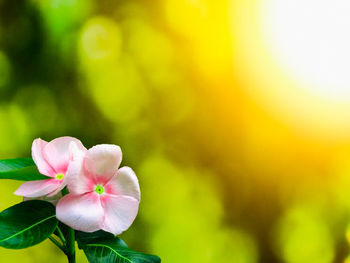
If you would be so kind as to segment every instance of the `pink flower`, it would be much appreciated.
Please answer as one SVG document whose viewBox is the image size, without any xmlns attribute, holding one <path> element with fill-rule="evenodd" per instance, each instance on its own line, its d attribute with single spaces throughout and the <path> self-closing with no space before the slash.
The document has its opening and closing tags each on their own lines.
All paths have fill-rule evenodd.
<svg viewBox="0 0 350 263">
<path fill-rule="evenodd" d="M 41 200 L 49 202 L 56 206 L 57 203 L 60 198 L 62 198 L 62 194 L 63 193 L 59 192 L 58 193 L 54 195 L 49 197 L 45 196 L 32 198 L 30 197 L 23 197 L 23 201 L 36 200 Z"/>
<path fill-rule="evenodd" d="M 70 193 L 59 200 L 56 209 L 56 215 L 59 220 L 74 229 L 86 232 L 93 232 L 101 229 L 117 235 L 128 229 L 136 217 L 138 210 L 140 198 L 140 190 L 137 177 L 131 168 L 125 167 L 118 169 L 122 159 L 122 155 L 120 147 L 113 145 L 108 145 L 104 144 L 94 146 L 85 153 L 76 158 L 76 159 L 69 168 L 68 188 Z"/>
<path fill-rule="evenodd" d="M 29 198 L 32 198 L 44 196 L 53 196 L 62 190 L 67 185 L 67 171 L 72 159 L 72 150 L 76 148 L 86 152 L 86 149 L 78 139 L 70 137 L 61 137 L 53 140 L 49 143 L 39 138 L 34 140 L 32 146 L 32 157 L 40 173 L 49 177 L 50 179 L 34 181 L 30 181 L 23 184 L 16 190 L 15 194 Z"/>
</svg>

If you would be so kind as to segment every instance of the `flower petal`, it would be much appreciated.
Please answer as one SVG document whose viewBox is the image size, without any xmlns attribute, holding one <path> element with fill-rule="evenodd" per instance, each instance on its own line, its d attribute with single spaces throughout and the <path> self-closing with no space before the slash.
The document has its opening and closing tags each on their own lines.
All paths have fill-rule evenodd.
<svg viewBox="0 0 350 263">
<path fill-rule="evenodd" d="M 118 171 L 116 175 L 111 178 L 109 182 L 105 185 L 106 193 L 114 195 L 122 195 L 129 196 L 133 197 L 139 201 L 140 201 L 140 189 L 137 177 L 133 170 L 129 167 L 123 167 L 118 170 Z"/>
<path fill-rule="evenodd" d="M 71 169 L 76 167 L 80 169 L 81 167 L 82 160 L 86 152 L 87 151 L 85 147 L 81 147 L 81 145 L 78 145 L 76 142 L 72 141 L 69 146 L 71 154 L 71 160 L 69 163 L 67 171 L 62 180 L 61 186 L 56 190 L 48 195 L 48 197 L 54 196 L 55 195 L 61 191 L 70 181 L 69 179 L 73 173 L 76 169 Z M 83 185 L 80 179 L 77 183 L 79 183 L 79 186 Z M 74 180 L 71 181 L 75 182 Z M 84 193 L 87 192 L 86 190 Z M 76 163 L 77 165 L 74 164 Z"/>
<path fill-rule="evenodd" d="M 83 166 L 84 158 L 88 150 L 81 150 L 76 147 L 74 142 L 71 146 L 72 150 L 72 155 L 73 157 L 68 167 L 65 178 L 67 182 L 67 185 L 69 192 L 75 195 L 78 195 L 93 191 L 95 186 L 94 179 L 90 177 L 88 173 L 84 173 Z"/>
<path fill-rule="evenodd" d="M 84 170 L 93 176 L 95 180 L 95 183 L 100 183 L 105 184 L 117 171 L 122 159 L 122 155 L 121 150 L 119 146 L 106 144 L 100 144 L 102 145 L 97 145 L 89 149 L 85 157 L 84 164 Z"/>
<path fill-rule="evenodd" d="M 76 160 L 82 160 L 87 152 L 87 150 L 81 143 L 77 143 L 73 141 L 74 142 L 71 142 L 69 147 L 70 147 L 71 156 L 73 161 Z"/>
<path fill-rule="evenodd" d="M 32 157 L 38 169 L 41 174 L 46 175 L 50 177 L 54 177 L 55 176 L 55 172 L 53 168 L 47 162 L 45 158 L 44 157 L 44 148 L 48 143 L 45 141 L 39 138 L 33 141 L 32 148 Z"/>
<path fill-rule="evenodd" d="M 100 198 L 98 194 L 94 193 L 88 193 L 83 195 L 77 195 L 69 194 L 60 199 L 56 207 L 56 216 L 60 221 L 76 230 L 87 232 L 93 232 L 99 230 L 104 217 L 104 213 L 100 202 Z"/>
<path fill-rule="evenodd" d="M 89 174 L 85 173 L 82 166 L 83 162 L 82 158 L 78 159 L 77 159 L 70 162 L 66 175 L 67 185 L 69 192 L 75 195 L 80 195 L 88 192 L 92 192 L 93 191 L 96 184 L 93 182 L 95 182 L 94 178 L 90 177 Z"/>
<path fill-rule="evenodd" d="M 15 192 L 14 194 L 27 197 L 40 197 L 48 194 L 51 193 L 61 186 L 61 181 L 54 179 L 48 179 L 46 180 L 32 181 L 26 182 L 19 187 Z"/>
<path fill-rule="evenodd" d="M 138 212 L 139 202 L 135 198 L 127 196 L 117 196 L 105 194 L 101 196 L 102 205 L 104 209 L 105 217 L 104 221 L 102 225 L 102 229 L 115 235 L 121 234 L 121 233 L 129 228 L 135 219 Z"/>
<path fill-rule="evenodd" d="M 51 197 L 56 195 L 60 193 L 60 192 L 67 184 L 67 180 L 65 178 L 62 180 L 60 180 L 61 182 L 57 189 L 56 189 L 50 193 L 46 195 L 48 196 L 46 197 Z"/>
<path fill-rule="evenodd" d="M 62 198 L 62 193 L 60 192 L 59 191 L 56 195 L 48 197 L 49 196 L 37 197 L 36 198 L 30 197 L 23 197 L 23 201 L 36 200 L 42 200 L 47 201 L 51 203 L 56 206 L 56 205 L 60 198 Z"/>
<path fill-rule="evenodd" d="M 85 148 L 79 140 L 75 138 L 66 136 L 67 137 L 60 137 L 55 139 L 48 143 L 47 144 L 44 149 L 44 154 L 45 158 L 49 164 L 53 167 L 56 173 L 65 173 L 67 170 L 69 163 L 69 162 L 72 158 L 71 147 L 71 143 L 74 142 L 78 148 L 82 149 L 86 149 Z"/>
</svg>

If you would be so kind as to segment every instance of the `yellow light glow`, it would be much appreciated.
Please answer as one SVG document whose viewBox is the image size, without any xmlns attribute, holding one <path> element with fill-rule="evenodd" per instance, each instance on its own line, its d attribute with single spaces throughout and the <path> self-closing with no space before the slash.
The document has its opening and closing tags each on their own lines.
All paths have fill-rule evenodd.
<svg viewBox="0 0 350 263">
<path fill-rule="evenodd" d="M 347 33 L 350 26 L 350 0 L 270 0 L 263 5 L 262 11 L 262 15 L 265 32 L 269 46 L 276 52 L 277 57 L 281 64 L 292 74 L 306 84 L 309 90 L 316 95 L 324 97 L 333 100 L 350 101 L 350 35 Z"/>
<path fill-rule="evenodd" d="M 314 140 L 328 140 L 332 142 L 350 141 L 350 74 L 346 71 L 350 70 L 350 38 L 346 32 L 350 24 L 350 16 L 345 15 L 350 12 L 350 2 L 343 0 L 324 0 L 320 1 L 312 0 L 231 0 L 231 11 L 230 15 L 233 50 L 233 61 L 237 84 L 247 92 L 252 99 L 262 106 L 264 110 L 282 123 L 287 125 L 296 133 Z"/>
</svg>

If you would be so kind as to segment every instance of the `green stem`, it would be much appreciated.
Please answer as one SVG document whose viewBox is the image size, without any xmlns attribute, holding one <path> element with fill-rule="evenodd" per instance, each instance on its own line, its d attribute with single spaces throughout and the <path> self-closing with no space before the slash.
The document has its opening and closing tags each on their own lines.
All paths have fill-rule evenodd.
<svg viewBox="0 0 350 263">
<path fill-rule="evenodd" d="M 66 247 L 67 249 L 66 254 L 68 258 L 68 262 L 70 263 L 74 263 L 76 262 L 75 255 L 75 232 L 72 228 L 68 228 L 68 230 L 66 242 Z"/>
<path fill-rule="evenodd" d="M 60 238 L 61 239 L 63 244 L 66 245 L 67 242 L 60 228 L 59 227 L 58 225 L 57 228 L 56 228 Z"/>
<path fill-rule="evenodd" d="M 49 236 L 50 241 L 51 241 L 60 249 L 65 253 L 66 253 L 65 248 L 65 247 L 60 244 L 56 239 L 51 236 Z"/>
</svg>

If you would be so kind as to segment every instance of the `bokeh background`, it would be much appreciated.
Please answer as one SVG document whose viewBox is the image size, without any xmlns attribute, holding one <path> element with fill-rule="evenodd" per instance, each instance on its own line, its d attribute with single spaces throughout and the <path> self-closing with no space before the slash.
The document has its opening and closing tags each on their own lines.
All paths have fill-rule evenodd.
<svg viewBox="0 0 350 263">
<path fill-rule="evenodd" d="M 165 263 L 255 263 L 259 262 L 316 263 L 345 262 L 349 249 L 347 240 L 350 206 L 350 2 L 345 0 L 61 0 L 0 0 L 0 158 L 29 157 L 32 140 L 38 137 L 46 140 L 65 135 L 76 136 L 88 147 L 101 143 L 119 144 L 123 151 L 123 164 L 133 167 L 139 177 L 142 193 L 140 212 L 133 226 L 121 236 L 134 249 L 159 255 Z M 65 262 L 65 257 L 47 240 L 38 246 L 20 251 L 0 249 L 0 262 Z M 13 193 L 21 182 L 0 181 L 0 210 L 21 201 Z M 78 262 L 87 262 L 79 251 Z"/>
</svg>

